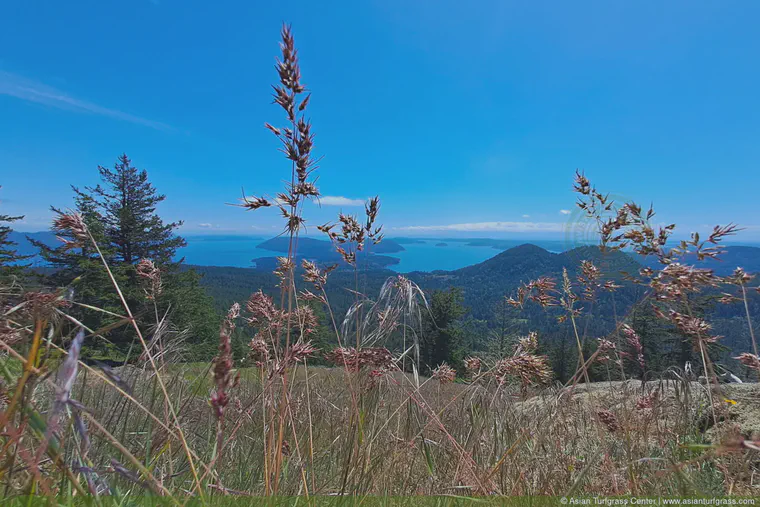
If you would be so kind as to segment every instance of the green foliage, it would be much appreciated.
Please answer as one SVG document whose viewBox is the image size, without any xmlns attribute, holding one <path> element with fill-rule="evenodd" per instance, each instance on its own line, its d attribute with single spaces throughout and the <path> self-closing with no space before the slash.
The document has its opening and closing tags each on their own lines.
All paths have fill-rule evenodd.
<svg viewBox="0 0 760 507">
<path fill-rule="evenodd" d="M 428 294 L 459 288 L 466 313 L 457 321 L 457 347 L 454 355 L 469 354 L 502 357 L 512 352 L 515 339 L 532 331 L 538 332 L 540 343 L 549 357 L 557 379 L 564 382 L 572 377 L 578 365 L 578 351 L 570 325 L 556 320 L 563 312 L 556 308 L 545 309 L 536 304 L 527 304 L 523 310 L 505 304 L 505 295 L 513 295 L 520 283 L 545 275 L 560 278 L 562 267 L 567 267 L 570 276 L 575 277 L 580 260 L 593 260 L 607 278 L 623 286 L 614 293 L 599 292 L 595 302 L 579 301 L 583 311 L 577 321 L 586 359 L 595 350 L 597 338 L 608 338 L 626 350 L 628 345 L 615 334 L 616 324 L 629 323 L 641 337 L 647 369 L 655 376 L 672 366 L 683 368 L 685 359 L 697 366 L 701 363 L 694 351 L 692 341 L 681 334 L 671 324 L 654 315 L 649 298 L 642 301 L 643 288 L 624 281 L 620 272 L 637 273 L 641 266 L 623 251 L 603 254 L 596 247 L 584 247 L 559 254 L 553 254 L 533 245 L 526 245 L 503 252 L 480 264 L 449 272 L 413 273 L 407 275 Z M 242 302 L 259 287 L 272 296 L 278 296 L 277 278 L 270 272 L 261 269 L 194 266 L 203 276 L 201 282 L 211 296 L 218 311 L 225 312 L 234 301 Z M 690 301 L 692 313 L 706 317 L 714 326 L 716 333 L 727 336 L 721 342 L 734 352 L 751 350 L 747 320 L 741 303 L 726 305 L 714 304 L 715 296 L 721 292 L 716 289 Z M 354 287 L 354 271 L 340 268 L 332 273 L 325 289 L 339 325 L 355 297 L 346 287 Z M 379 293 L 380 288 L 393 271 L 367 268 L 358 274 L 359 291 L 371 297 Z M 602 380 L 620 378 L 619 366 L 611 365 L 591 366 L 591 376 Z M 760 295 L 753 291 L 747 295 L 751 316 L 760 315 Z M 625 359 L 626 376 L 640 377 L 641 373 L 636 361 Z M 734 364 L 729 351 L 724 351 L 718 356 L 738 373 L 746 374 L 743 369 Z M 325 314 L 320 322 L 327 328 L 330 343 L 335 343 L 329 319 Z M 394 336 L 390 347 L 401 348 L 401 341 Z"/>
<path fill-rule="evenodd" d="M 98 169 L 104 186 L 86 187 L 86 199 L 91 200 L 93 209 L 98 215 L 103 224 L 103 231 L 108 244 L 112 246 L 117 261 L 133 265 L 141 259 L 152 259 L 157 265 L 166 266 L 172 265 L 177 249 L 186 246 L 186 240 L 174 234 L 175 229 L 181 226 L 182 222 L 165 223 L 156 212 L 156 206 L 165 200 L 166 196 L 158 193 L 148 179 L 147 171 L 139 170 L 132 166 L 129 158 L 123 153 L 112 170 L 99 165 Z"/>
<path fill-rule="evenodd" d="M 8 225 L 19 220 L 23 219 L 23 216 L 11 216 L 0 213 L 0 277 L 21 274 L 24 268 L 22 261 L 29 258 L 29 256 L 20 255 L 17 251 L 17 244 L 10 239 L 12 228 Z"/>
<path fill-rule="evenodd" d="M 463 294 L 460 288 L 450 288 L 444 291 L 438 290 L 433 292 L 429 300 L 429 311 L 425 315 L 423 337 L 420 354 L 424 366 L 427 371 L 445 362 L 449 364 L 457 370 L 461 370 L 461 364 L 464 354 L 462 348 L 463 328 L 460 320 L 468 312 L 463 303 Z"/>
<path fill-rule="evenodd" d="M 147 172 L 133 167 L 126 155 L 122 155 L 113 169 L 98 168 L 103 184 L 81 190 L 73 185 L 75 211 L 81 215 L 90 233 L 108 264 L 141 329 L 154 329 L 158 322 L 167 319 L 175 329 L 187 334 L 186 342 L 192 357 L 209 358 L 213 356 L 220 320 L 211 300 L 200 284 L 200 276 L 192 270 L 180 269 L 182 263 L 175 260 L 177 249 L 185 245 L 185 240 L 174 233 L 182 222 L 165 223 L 156 212 L 156 205 L 164 200 L 148 180 Z M 114 326 L 121 320 L 111 314 L 124 314 L 123 309 L 98 252 L 91 244 L 75 241 L 69 230 L 52 228 L 55 234 L 73 243 L 55 247 L 30 239 L 39 250 L 41 257 L 53 268 L 47 278 L 49 284 L 70 289 L 73 293 L 73 300 L 88 306 L 74 306 L 70 314 L 93 330 L 109 329 L 102 338 L 89 343 L 84 354 L 124 361 L 136 338 L 131 325 Z M 160 274 L 161 290 L 154 294 L 146 288 L 146 280 L 138 275 L 136 266 L 143 258 L 153 261 Z"/>
</svg>

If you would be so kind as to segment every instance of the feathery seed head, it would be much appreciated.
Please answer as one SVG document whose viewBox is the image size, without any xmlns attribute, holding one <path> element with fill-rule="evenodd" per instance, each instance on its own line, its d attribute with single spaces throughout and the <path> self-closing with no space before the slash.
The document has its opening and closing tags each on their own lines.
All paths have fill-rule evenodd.
<svg viewBox="0 0 760 507">
<path fill-rule="evenodd" d="M 451 383 L 456 379 L 456 371 L 450 366 L 444 362 L 434 369 L 432 373 L 432 377 L 442 383 L 442 384 Z"/>
<path fill-rule="evenodd" d="M 57 230 L 64 231 L 71 235 L 73 240 L 63 238 L 59 236 L 58 239 L 63 242 L 66 249 L 76 248 L 80 248 L 89 243 L 89 234 L 88 229 L 81 214 L 75 212 L 63 213 L 56 210 L 57 216 L 53 222 L 53 228 Z"/>
</svg>

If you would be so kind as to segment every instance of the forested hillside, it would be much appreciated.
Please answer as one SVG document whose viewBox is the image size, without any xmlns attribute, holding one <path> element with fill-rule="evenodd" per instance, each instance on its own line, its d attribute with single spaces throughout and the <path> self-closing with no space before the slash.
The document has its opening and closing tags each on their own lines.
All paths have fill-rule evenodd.
<svg viewBox="0 0 760 507">
<path fill-rule="evenodd" d="M 464 311 L 458 318 L 458 346 L 461 354 L 487 349 L 499 341 L 507 341 L 531 331 L 538 331 L 556 369 L 571 371 L 576 354 L 567 325 L 558 321 L 562 311 L 557 308 L 545 309 L 535 304 L 516 309 L 506 304 L 506 297 L 514 294 L 521 284 L 545 276 L 561 281 L 564 268 L 574 280 L 578 275 L 581 261 L 592 261 L 603 274 L 603 280 L 614 280 L 620 287 L 615 292 L 600 291 L 595 302 L 581 302 L 582 314 L 579 318 L 579 331 L 590 348 L 596 339 L 610 334 L 620 322 L 627 320 L 647 331 L 644 335 L 644 344 L 653 365 L 663 367 L 681 360 L 686 352 L 681 350 L 682 339 L 671 326 L 655 318 L 648 303 L 641 302 L 645 289 L 625 280 L 624 273 L 635 275 L 642 266 L 626 253 L 618 252 L 602 253 L 598 247 L 585 246 L 557 254 L 531 244 L 524 244 L 498 254 L 485 262 L 453 271 L 415 272 L 407 275 L 429 296 L 454 288 L 460 289 Z M 235 302 L 243 302 L 254 292 L 260 288 L 273 296 L 279 294 L 278 278 L 269 271 L 259 269 L 193 266 L 203 277 L 201 283 L 213 298 L 219 311 L 223 311 Z M 718 303 L 719 291 L 704 294 L 695 301 L 695 308 L 709 316 L 716 332 L 726 336 L 721 344 L 731 350 L 747 350 L 750 340 L 744 309 L 738 304 L 726 305 Z M 333 272 L 325 288 L 336 317 L 340 321 L 356 299 L 354 271 L 343 267 Z M 398 274 L 390 270 L 366 267 L 358 271 L 358 291 L 370 298 L 376 298 L 384 282 Z M 760 296 L 751 293 L 748 300 L 751 314 L 760 317 Z M 752 248 L 731 247 L 744 255 L 752 255 Z"/>
</svg>

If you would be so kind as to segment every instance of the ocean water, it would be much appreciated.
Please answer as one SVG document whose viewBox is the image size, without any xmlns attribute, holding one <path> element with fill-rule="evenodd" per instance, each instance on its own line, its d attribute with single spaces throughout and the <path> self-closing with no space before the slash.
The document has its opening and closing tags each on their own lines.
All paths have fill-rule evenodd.
<svg viewBox="0 0 760 507">
<path fill-rule="evenodd" d="M 253 259 L 276 254 L 255 247 L 267 239 L 262 237 L 208 235 L 210 236 L 186 236 L 187 246 L 178 251 L 178 256 L 184 256 L 187 264 L 210 266 L 245 267 L 253 267 Z"/>
<path fill-rule="evenodd" d="M 452 270 L 481 262 L 499 253 L 499 250 L 489 247 L 481 247 L 467 246 L 463 241 L 446 241 L 448 246 L 434 246 L 443 240 L 427 240 L 423 243 L 412 243 L 401 245 L 406 249 L 401 252 L 386 255 L 400 259 L 399 264 L 389 266 L 389 268 L 399 272 L 445 270 Z M 212 236 L 186 236 L 187 246 L 178 252 L 180 256 L 184 255 L 187 264 L 215 266 L 252 267 L 254 259 L 259 257 L 276 256 L 276 252 L 255 248 L 268 238 L 261 237 L 233 236 Z"/>
<path fill-rule="evenodd" d="M 418 243 L 403 243 L 404 251 L 385 255 L 398 258 L 400 263 L 388 266 L 390 269 L 403 273 L 415 271 L 453 270 L 482 262 L 503 251 L 489 246 L 473 246 L 466 244 L 469 240 L 439 239 L 425 239 Z M 210 236 L 186 236 L 188 245 L 177 253 L 184 256 L 188 264 L 216 266 L 253 267 L 253 260 L 259 257 L 276 256 L 276 252 L 255 248 L 268 238 L 262 237 L 208 235 Z M 518 246 L 526 241 L 517 241 L 504 247 Z M 550 249 L 551 245 L 536 244 Z M 444 242 L 447 246 L 436 246 Z"/>
<path fill-rule="evenodd" d="M 433 239 L 418 243 L 406 243 L 402 245 L 406 250 L 386 255 L 400 259 L 399 264 L 391 265 L 388 268 L 401 273 L 415 271 L 453 270 L 482 262 L 496 255 L 502 251 L 488 246 L 471 246 L 462 241 Z M 444 243 L 448 246 L 435 246 L 440 243 Z"/>
</svg>

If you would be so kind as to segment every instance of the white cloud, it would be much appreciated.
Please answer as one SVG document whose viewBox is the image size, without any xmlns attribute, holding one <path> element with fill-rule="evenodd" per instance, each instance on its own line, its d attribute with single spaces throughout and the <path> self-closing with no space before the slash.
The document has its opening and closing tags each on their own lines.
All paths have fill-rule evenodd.
<svg viewBox="0 0 760 507">
<path fill-rule="evenodd" d="M 9 72 L 0 71 L 0 95 L 6 95 L 26 101 L 75 112 L 99 115 L 133 123 L 164 131 L 173 130 L 169 125 L 113 109 L 108 108 L 69 96 L 64 92 L 40 83 Z"/>
<path fill-rule="evenodd" d="M 323 196 L 319 198 L 320 204 L 328 206 L 364 206 L 365 201 L 361 199 L 353 199 L 341 196 Z"/>
<path fill-rule="evenodd" d="M 561 223 L 541 222 L 477 222 L 475 223 L 465 223 L 442 225 L 424 225 L 397 227 L 394 230 L 420 232 L 435 231 L 488 232 L 561 232 L 565 230 L 566 225 Z"/>
<path fill-rule="evenodd" d="M 531 216 L 527 214 L 523 214 L 522 217 L 523 218 L 528 218 Z"/>
<path fill-rule="evenodd" d="M 198 227 L 205 228 L 210 228 L 214 226 L 210 223 L 200 223 L 199 222 Z"/>
<path fill-rule="evenodd" d="M 562 209 L 558 212 L 561 214 L 565 215 L 569 215 L 571 212 L 570 210 Z"/>
</svg>

